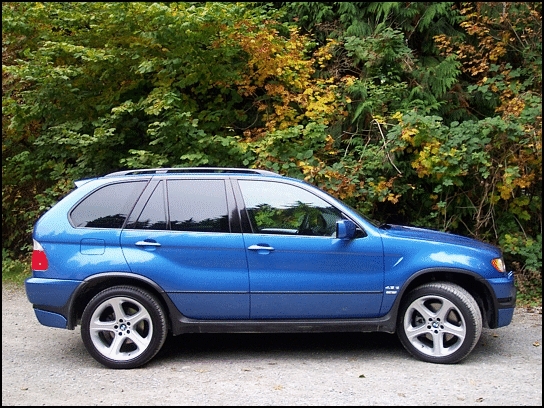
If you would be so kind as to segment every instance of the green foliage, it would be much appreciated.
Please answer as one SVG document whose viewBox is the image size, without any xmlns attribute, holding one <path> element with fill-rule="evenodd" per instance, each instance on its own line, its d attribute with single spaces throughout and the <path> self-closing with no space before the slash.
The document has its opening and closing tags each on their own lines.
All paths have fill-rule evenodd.
<svg viewBox="0 0 544 408">
<path fill-rule="evenodd" d="M 391 2 L 284 2 L 276 3 L 284 13 L 284 21 L 296 21 L 298 25 L 306 31 L 311 33 L 323 44 L 328 37 L 341 40 L 345 37 L 359 37 L 363 38 L 372 35 L 378 25 L 384 25 L 404 32 L 411 48 L 426 52 L 433 49 L 432 37 L 438 33 L 446 33 L 452 35 L 456 32 L 454 26 L 459 20 L 459 14 L 452 2 L 413 2 L 409 3 Z"/>
<path fill-rule="evenodd" d="M 539 232 L 533 229 L 529 214 L 540 213 L 541 200 L 533 195 L 540 189 L 538 179 L 541 169 L 541 162 L 530 163 L 525 160 L 523 151 L 517 150 L 520 146 L 529 145 L 533 142 L 531 134 L 527 134 L 519 123 L 504 121 L 498 117 L 477 121 L 453 122 L 449 127 L 442 124 L 441 117 L 425 117 L 412 113 L 403 116 L 400 124 L 390 129 L 388 138 L 397 155 L 410 162 L 418 177 L 428 182 L 428 190 L 417 193 L 435 202 L 431 213 L 440 229 L 449 229 L 496 242 L 504 234 L 521 228 L 534 234 Z M 512 220 L 517 219 L 517 226 Z"/>
<path fill-rule="evenodd" d="M 499 242 L 500 245 L 507 257 L 511 259 L 515 259 L 517 255 L 521 255 L 525 261 L 524 265 L 519 265 L 519 269 L 523 271 L 527 270 L 532 271 L 537 271 L 542 264 L 542 235 L 537 235 L 536 239 L 524 236 L 520 233 L 512 234 L 505 233 L 501 238 Z"/>
<path fill-rule="evenodd" d="M 402 62 L 412 57 L 412 52 L 405 44 L 403 33 L 381 24 L 379 24 L 373 34 L 364 38 L 354 37 L 346 37 L 345 47 L 347 55 L 354 64 L 361 66 L 361 77 L 378 77 L 383 83 L 385 80 L 398 79 L 402 69 Z"/>
<path fill-rule="evenodd" d="M 541 275 L 542 195 L 542 68 L 541 3 L 354 3 L 350 2 L 232 3 L 8 2 L 2 4 L 3 61 L 2 192 L 2 240 L 10 259 L 28 256 L 31 246 L 31 227 L 38 217 L 73 187 L 73 180 L 126 168 L 170 166 L 242 166 L 267 168 L 314 183 L 378 221 L 408 223 L 470 235 L 500 245 L 520 279 L 520 290 L 535 296 Z M 18 270 L 18 262 L 3 264 L 3 270 Z"/>
<path fill-rule="evenodd" d="M 31 226 L 40 214 L 73 186 L 72 180 L 133 166 L 171 166 L 187 164 L 240 165 L 238 135 L 225 129 L 233 129 L 245 109 L 236 106 L 242 99 L 226 85 L 238 78 L 237 66 L 243 65 L 244 56 L 232 49 L 216 47 L 214 43 L 234 20 L 228 16 L 244 17 L 237 4 L 216 3 L 200 4 L 180 3 L 167 5 L 140 3 L 3 3 L 3 44 L 6 48 L 3 69 L 5 81 L 3 91 L 3 245 L 23 252 L 29 248 Z"/>
<path fill-rule="evenodd" d="M 20 260 L 11 258 L 7 250 L 3 248 L 2 251 L 2 283 L 7 282 L 22 285 L 26 278 L 30 277 L 31 273 L 30 264 L 30 260 L 26 259 Z"/>
<path fill-rule="evenodd" d="M 248 144 L 248 148 L 253 152 L 251 159 L 248 158 L 243 161 L 243 166 L 250 166 L 252 162 L 258 167 L 266 168 L 293 177 L 301 177 L 301 172 L 300 167 L 306 165 L 314 166 L 318 164 L 318 158 L 314 156 L 314 152 L 319 152 L 323 150 L 327 142 L 327 137 L 325 131 L 325 125 L 313 123 L 305 127 L 300 125 L 284 130 L 279 130 L 267 133 L 265 136 Z"/>
</svg>

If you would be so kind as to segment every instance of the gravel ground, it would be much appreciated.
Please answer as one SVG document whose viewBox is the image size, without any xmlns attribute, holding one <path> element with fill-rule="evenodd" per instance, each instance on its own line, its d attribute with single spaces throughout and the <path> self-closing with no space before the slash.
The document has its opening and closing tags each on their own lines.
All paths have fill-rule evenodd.
<svg viewBox="0 0 544 408">
<path fill-rule="evenodd" d="M 542 309 L 516 309 L 512 325 L 494 330 L 484 329 L 479 343 L 468 358 L 455 365 L 438 365 L 421 362 L 409 356 L 395 336 L 382 333 L 268 334 L 191 334 L 169 339 L 159 354 L 146 366 L 131 370 L 111 370 L 100 365 L 87 353 L 81 340 L 79 327 L 72 331 L 45 327 L 39 324 L 22 288 L 2 285 L 2 406 L 24 406 L 57 405 L 78 406 L 187 405 L 240 406 L 244 405 L 327 406 L 353 405 L 454 406 L 542 406 Z"/>
</svg>

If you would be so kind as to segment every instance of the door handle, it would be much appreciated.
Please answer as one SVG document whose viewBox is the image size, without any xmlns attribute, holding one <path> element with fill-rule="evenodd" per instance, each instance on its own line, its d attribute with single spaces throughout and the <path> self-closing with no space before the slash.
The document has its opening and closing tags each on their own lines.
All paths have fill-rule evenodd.
<svg viewBox="0 0 544 408">
<path fill-rule="evenodd" d="M 247 248 L 250 250 L 265 250 L 272 251 L 275 249 L 265 244 L 255 244 L 257 245 L 252 245 Z"/>
<path fill-rule="evenodd" d="M 155 241 L 149 240 L 145 240 L 141 241 L 138 241 L 134 244 L 137 246 L 149 246 L 160 247 L 161 245 L 161 244 Z"/>
</svg>

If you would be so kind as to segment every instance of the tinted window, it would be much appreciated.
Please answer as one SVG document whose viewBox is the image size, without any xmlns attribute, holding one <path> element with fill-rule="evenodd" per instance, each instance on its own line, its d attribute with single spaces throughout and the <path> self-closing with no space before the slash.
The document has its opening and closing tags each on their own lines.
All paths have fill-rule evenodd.
<svg viewBox="0 0 544 408">
<path fill-rule="evenodd" d="M 148 181 L 131 182 L 111 184 L 101 188 L 92 193 L 80 202 L 70 214 L 71 221 L 75 227 L 110 228 L 121 228 L 125 220 L 145 186 Z"/>
<path fill-rule="evenodd" d="M 170 220 L 170 229 L 180 231 L 223 232 L 229 232 L 228 213 L 225 184 L 223 180 L 169 180 L 167 185 L 168 187 L 168 205 Z"/>
<path fill-rule="evenodd" d="M 131 216 L 132 220 L 127 224 L 127 228 L 141 229 L 166 230 L 166 216 L 163 184 L 161 181 L 155 188 L 155 189 L 138 218 L 136 222 L 132 222 L 136 216 Z"/>
<path fill-rule="evenodd" d="M 332 236 L 336 230 L 336 221 L 343 218 L 341 212 L 322 199 L 301 188 L 284 183 L 242 180 L 239 183 L 248 215 L 252 224 L 253 231 L 258 233 L 281 234 L 293 234 L 313 236 Z"/>
</svg>

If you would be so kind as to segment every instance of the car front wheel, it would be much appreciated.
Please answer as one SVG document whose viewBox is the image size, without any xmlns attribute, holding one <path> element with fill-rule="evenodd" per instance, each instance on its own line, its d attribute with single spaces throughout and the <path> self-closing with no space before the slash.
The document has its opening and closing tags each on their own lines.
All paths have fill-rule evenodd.
<svg viewBox="0 0 544 408">
<path fill-rule="evenodd" d="M 167 333 L 167 325 L 164 311 L 161 305 L 153 295 L 141 289 L 130 286 L 118 286 L 103 290 L 94 297 L 86 307 L 83 313 L 81 323 L 81 334 L 84 345 L 93 358 L 107 367 L 126 369 L 138 367 L 148 362 L 158 353 L 164 343 Z"/>
<path fill-rule="evenodd" d="M 445 282 L 434 282 L 420 286 L 409 293 L 401 305 L 397 327 L 397 334 L 401 342 L 408 352 L 417 358 L 427 362 L 449 364 L 456 363 L 468 356 L 479 340 L 482 330 L 482 317 L 478 305 L 472 296 L 464 289 L 458 285 Z"/>
</svg>

